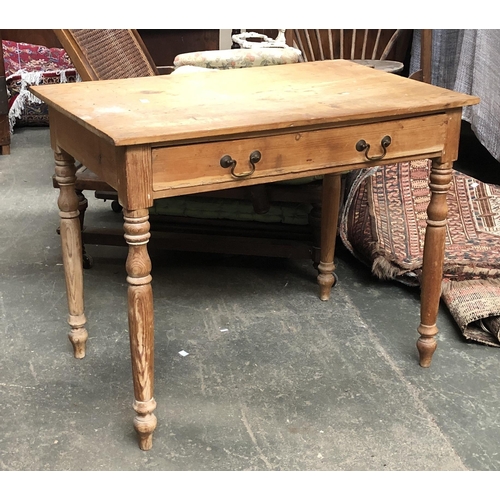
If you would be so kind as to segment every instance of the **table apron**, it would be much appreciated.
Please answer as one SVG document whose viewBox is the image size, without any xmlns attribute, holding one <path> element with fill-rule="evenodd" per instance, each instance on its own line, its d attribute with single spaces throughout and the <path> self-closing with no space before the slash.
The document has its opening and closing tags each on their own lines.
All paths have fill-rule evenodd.
<svg viewBox="0 0 500 500">
<path fill-rule="evenodd" d="M 158 198 L 226 188 L 292 179 L 348 170 L 352 168 L 364 168 L 409 159 L 435 157 L 440 155 L 446 142 L 449 116 L 445 113 L 434 115 L 352 126 L 223 141 L 174 146 L 152 147 L 153 188 L 154 198 Z M 221 168 L 221 158 L 228 154 L 237 163 L 233 173 L 244 174 L 251 172 L 250 155 L 257 150 L 262 157 L 255 165 L 255 171 L 246 177 L 236 178 L 231 172 L 231 168 Z M 388 135 L 392 140 L 382 159 L 368 160 L 364 152 L 356 149 L 357 142 L 363 140 L 371 146 L 367 154 L 370 158 L 383 156 L 382 139 Z"/>
</svg>

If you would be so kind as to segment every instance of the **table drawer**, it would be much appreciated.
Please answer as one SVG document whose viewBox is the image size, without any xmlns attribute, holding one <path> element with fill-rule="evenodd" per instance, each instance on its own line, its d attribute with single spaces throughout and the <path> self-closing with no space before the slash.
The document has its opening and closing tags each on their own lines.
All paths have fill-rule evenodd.
<svg viewBox="0 0 500 500">
<path fill-rule="evenodd" d="M 186 194 L 194 187 L 198 191 L 229 188 L 241 185 L 303 177 L 332 171 L 332 167 L 352 166 L 360 168 L 366 166 L 391 163 L 400 159 L 439 153 L 443 149 L 448 121 L 445 113 L 402 120 L 266 136 L 225 141 L 152 148 L 153 191 L 172 190 L 179 194 Z M 236 162 L 233 170 L 231 161 L 226 169 L 221 166 L 221 159 L 228 155 Z M 258 152 L 260 156 L 253 171 L 250 159 L 253 152 Z M 384 154 L 382 142 L 386 137 L 391 138 Z M 363 150 L 357 145 L 360 140 L 371 146 Z"/>
</svg>

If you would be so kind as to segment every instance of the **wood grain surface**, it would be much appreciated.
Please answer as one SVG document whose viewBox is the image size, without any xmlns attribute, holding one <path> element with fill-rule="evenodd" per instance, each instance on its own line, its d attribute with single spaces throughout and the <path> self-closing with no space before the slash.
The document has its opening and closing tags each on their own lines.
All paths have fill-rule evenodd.
<svg viewBox="0 0 500 500">
<path fill-rule="evenodd" d="M 187 74 L 176 74 L 153 77 L 76 83 L 54 86 L 31 87 L 32 92 L 51 106 L 118 146 L 152 143 L 201 140 L 231 134 L 246 134 L 262 132 L 306 129 L 372 120 L 408 117 L 478 103 L 478 98 L 458 93 L 395 75 L 377 71 L 346 60 L 335 60 Z"/>
</svg>

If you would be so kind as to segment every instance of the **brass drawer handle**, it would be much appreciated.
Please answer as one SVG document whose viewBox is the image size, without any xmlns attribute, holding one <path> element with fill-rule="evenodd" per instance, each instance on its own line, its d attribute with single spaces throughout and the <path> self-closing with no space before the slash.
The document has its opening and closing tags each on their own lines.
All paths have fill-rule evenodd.
<svg viewBox="0 0 500 500">
<path fill-rule="evenodd" d="M 230 155 L 224 155 L 220 160 L 220 166 L 223 168 L 227 168 L 235 166 L 237 162 L 235 160 L 234 161 Z"/>
<path fill-rule="evenodd" d="M 255 170 L 255 164 L 261 160 L 261 153 L 258 151 L 254 151 L 250 154 L 249 161 L 251 167 L 249 171 L 241 173 L 236 173 L 235 169 L 237 165 L 237 161 L 233 159 L 230 155 L 224 155 L 220 160 L 220 166 L 223 168 L 231 168 L 231 175 L 236 178 L 241 178 L 249 176 L 253 174 Z"/>
<path fill-rule="evenodd" d="M 356 144 L 356 150 L 360 152 L 365 151 L 365 156 L 367 160 L 373 161 L 380 160 L 384 158 L 387 152 L 387 147 L 391 144 L 392 140 L 390 136 L 384 136 L 381 141 L 381 145 L 383 150 L 382 154 L 378 156 L 371 156 L 373 157 L 368 156 L 370 145 L 364 140 L 359 140 Z"/>
</svg>

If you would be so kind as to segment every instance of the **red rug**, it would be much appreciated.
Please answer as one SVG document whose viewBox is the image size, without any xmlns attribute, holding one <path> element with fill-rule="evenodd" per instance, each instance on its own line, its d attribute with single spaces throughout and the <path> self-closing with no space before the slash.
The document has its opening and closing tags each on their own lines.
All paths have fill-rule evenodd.
<svg viewBox="0 0 500 500">
<path fill-rule="evenodd" d="M 36 85 L 60 83 L 79 81 L 79 77 L 66 52 L 60 48 L 49 48 L 45 46 L 2 40 L 1 47 L 3 54 L 7 90 L 10 127 L 12 132 L 15 126 L 41 125 L 48 126 L 48 106 L 29 92 L 29 85 Z"/>
</svg>

